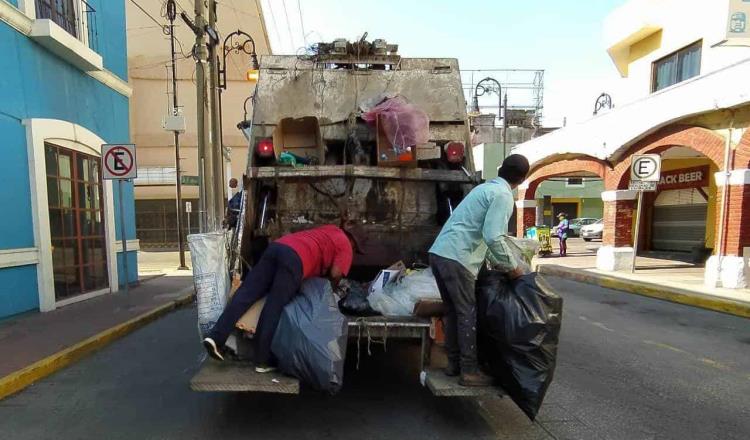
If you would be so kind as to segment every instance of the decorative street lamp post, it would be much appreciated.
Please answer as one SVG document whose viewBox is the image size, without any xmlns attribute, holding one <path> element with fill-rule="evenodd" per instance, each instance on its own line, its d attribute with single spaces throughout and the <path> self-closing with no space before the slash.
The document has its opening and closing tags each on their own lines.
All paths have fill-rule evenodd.
<svg viewBox="0 0 750 440">
<path fill-rule="evenodd" d="M 606 93 L 602 93 L 597 99 L 595 103 L 594 113 L 592 114 L 597 115 L 600 110 L 605 109 L 612 109 L 614 106 L 612 99 L 610 95 Z"/>
<path fill-rule="evenodd" d="M 470 114 L 477 117 L 481 112 L 479 106 L 479 102 L 478 98 L 486 93 L 496 93 L 498 96 L 498 118 L 502 118 L 503 125 L 503 161 L 507 155 L 506 147 L 507 133 L 507 91 L 503 100 L 502 87 L 499 81 L 491 77 L 486 77 L 478 82 L 475 88 L 472 100 L 472 111 Z M 495 87 L 482 85 L 485 83 L 494 83 Z M 500 114 L 502 110 L 502 117 Z"/>
</svg>

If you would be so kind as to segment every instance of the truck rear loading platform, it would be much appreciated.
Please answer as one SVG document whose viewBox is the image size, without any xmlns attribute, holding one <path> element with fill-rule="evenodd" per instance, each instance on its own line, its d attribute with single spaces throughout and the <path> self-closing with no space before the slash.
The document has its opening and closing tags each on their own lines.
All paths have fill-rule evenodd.
<svg viewBox="0 0 750 440">
<path fill-rule="evenodd" d="M 349 340 L 367 344 L 369 340 L 385 342 L 390 339 L 420 340 L 421 344 L 420 368 L 422 384 L 428 388 L 435 396 L 448 397 L 464 397 L 501 396 L 505 394 L 501 388 L 495 386 L 485 387 L 463 387 L 458 384 L 458 378 L 446 376 L 441 369 L 430 367 L 432 344 L 430 319 L 417 317 L 393 317 L 376 316 L 372 317 L 348 317 Z M 261 374 L 255 372 L 251 363 L 246 361 L 227 360 L 220 362 L 206 357 L 197 374 L 190 381 L 191 390 L 206 392 L 255 392 L 285 394 L 300 394 L 300 382 L 295 378 L 289 377 L 277 372 Z"/>
</svg>

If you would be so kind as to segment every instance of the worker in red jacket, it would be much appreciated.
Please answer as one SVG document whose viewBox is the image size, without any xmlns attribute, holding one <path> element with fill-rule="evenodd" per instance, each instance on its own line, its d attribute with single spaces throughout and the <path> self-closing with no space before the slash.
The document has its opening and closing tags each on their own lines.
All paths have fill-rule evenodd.
<svg viewBox="0 0 750 440">
<path fill-rule="evenodd" d="M 255 335 L 257 342 L 255 372 L 264 373 L 276 370 L 270 365 L 271 357 L 271 343 L 283 309 L 300 290 L 303 279 L 315 277 L 328 277 L 335 288 L 343 277 L 347 275 L 351 267 L 353 258 L 353 249 L 360 251 L 358 233 L 349 228 L 345 230 L 333 225 L 327 225 L 287 235 L 271 243 L 236 292 L 215 325 L 202 341 L 209 355 L 218 360 L 223 360 L 222 351 L 224 345 L 239 319 L 257 301 L 266 296 L 266 302 L 261 313 Z"/>
</svg>

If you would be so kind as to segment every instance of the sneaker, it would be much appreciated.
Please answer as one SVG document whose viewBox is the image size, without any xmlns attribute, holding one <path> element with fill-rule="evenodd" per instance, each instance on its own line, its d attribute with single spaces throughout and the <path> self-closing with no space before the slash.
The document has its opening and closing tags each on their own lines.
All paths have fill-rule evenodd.
<svg viewBox="0 0 750 440">
<path fill-rule="evenodd" d="M 469 387 L 485 387 L 493 385 L 493 378 L 484 374 L 480 372 L 474 373 L 466 373 L 462 374 L 459 381 L 459 385 Z"/>
<path fill-rule="evenodd" d="M 255 372 L 263 374 L 273 372 L 277 370 L 277 368 L 266 364 L 259 364 L 259 365 L 255 367 Z"/>
<path fill-rule="evenodd" d="M 209 337 L 203 338 L 203 344 L 209 356 L 217 360 L 221 361 L 225 360 L 223 356 L 220 352 L 214 340 Z"/>
</svg>

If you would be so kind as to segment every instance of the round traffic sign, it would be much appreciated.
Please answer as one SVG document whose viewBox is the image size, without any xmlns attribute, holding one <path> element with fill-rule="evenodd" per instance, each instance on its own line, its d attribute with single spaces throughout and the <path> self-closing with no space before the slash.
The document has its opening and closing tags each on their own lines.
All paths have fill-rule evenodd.
<svg viewBox="0 0 750 440">
<path fill-rule="evenodd" d="M 632 166 L 632 172 L 634 177 L 641 180 L 647 180 L 654 177 L 659 170 L 659 165 L 657 161 L 654 157 L 648 156 L 641 156 L 634 159 Z"/>
<path fill-rule="evenodd" d="M 132 153 L 127 148 L 121 147 L 114 147 L 107 151 L 104 158 L 104 166 L 107 172 L 114 176 L 124 176 L 130 173 L 135 163 Z"/>
</svg>

